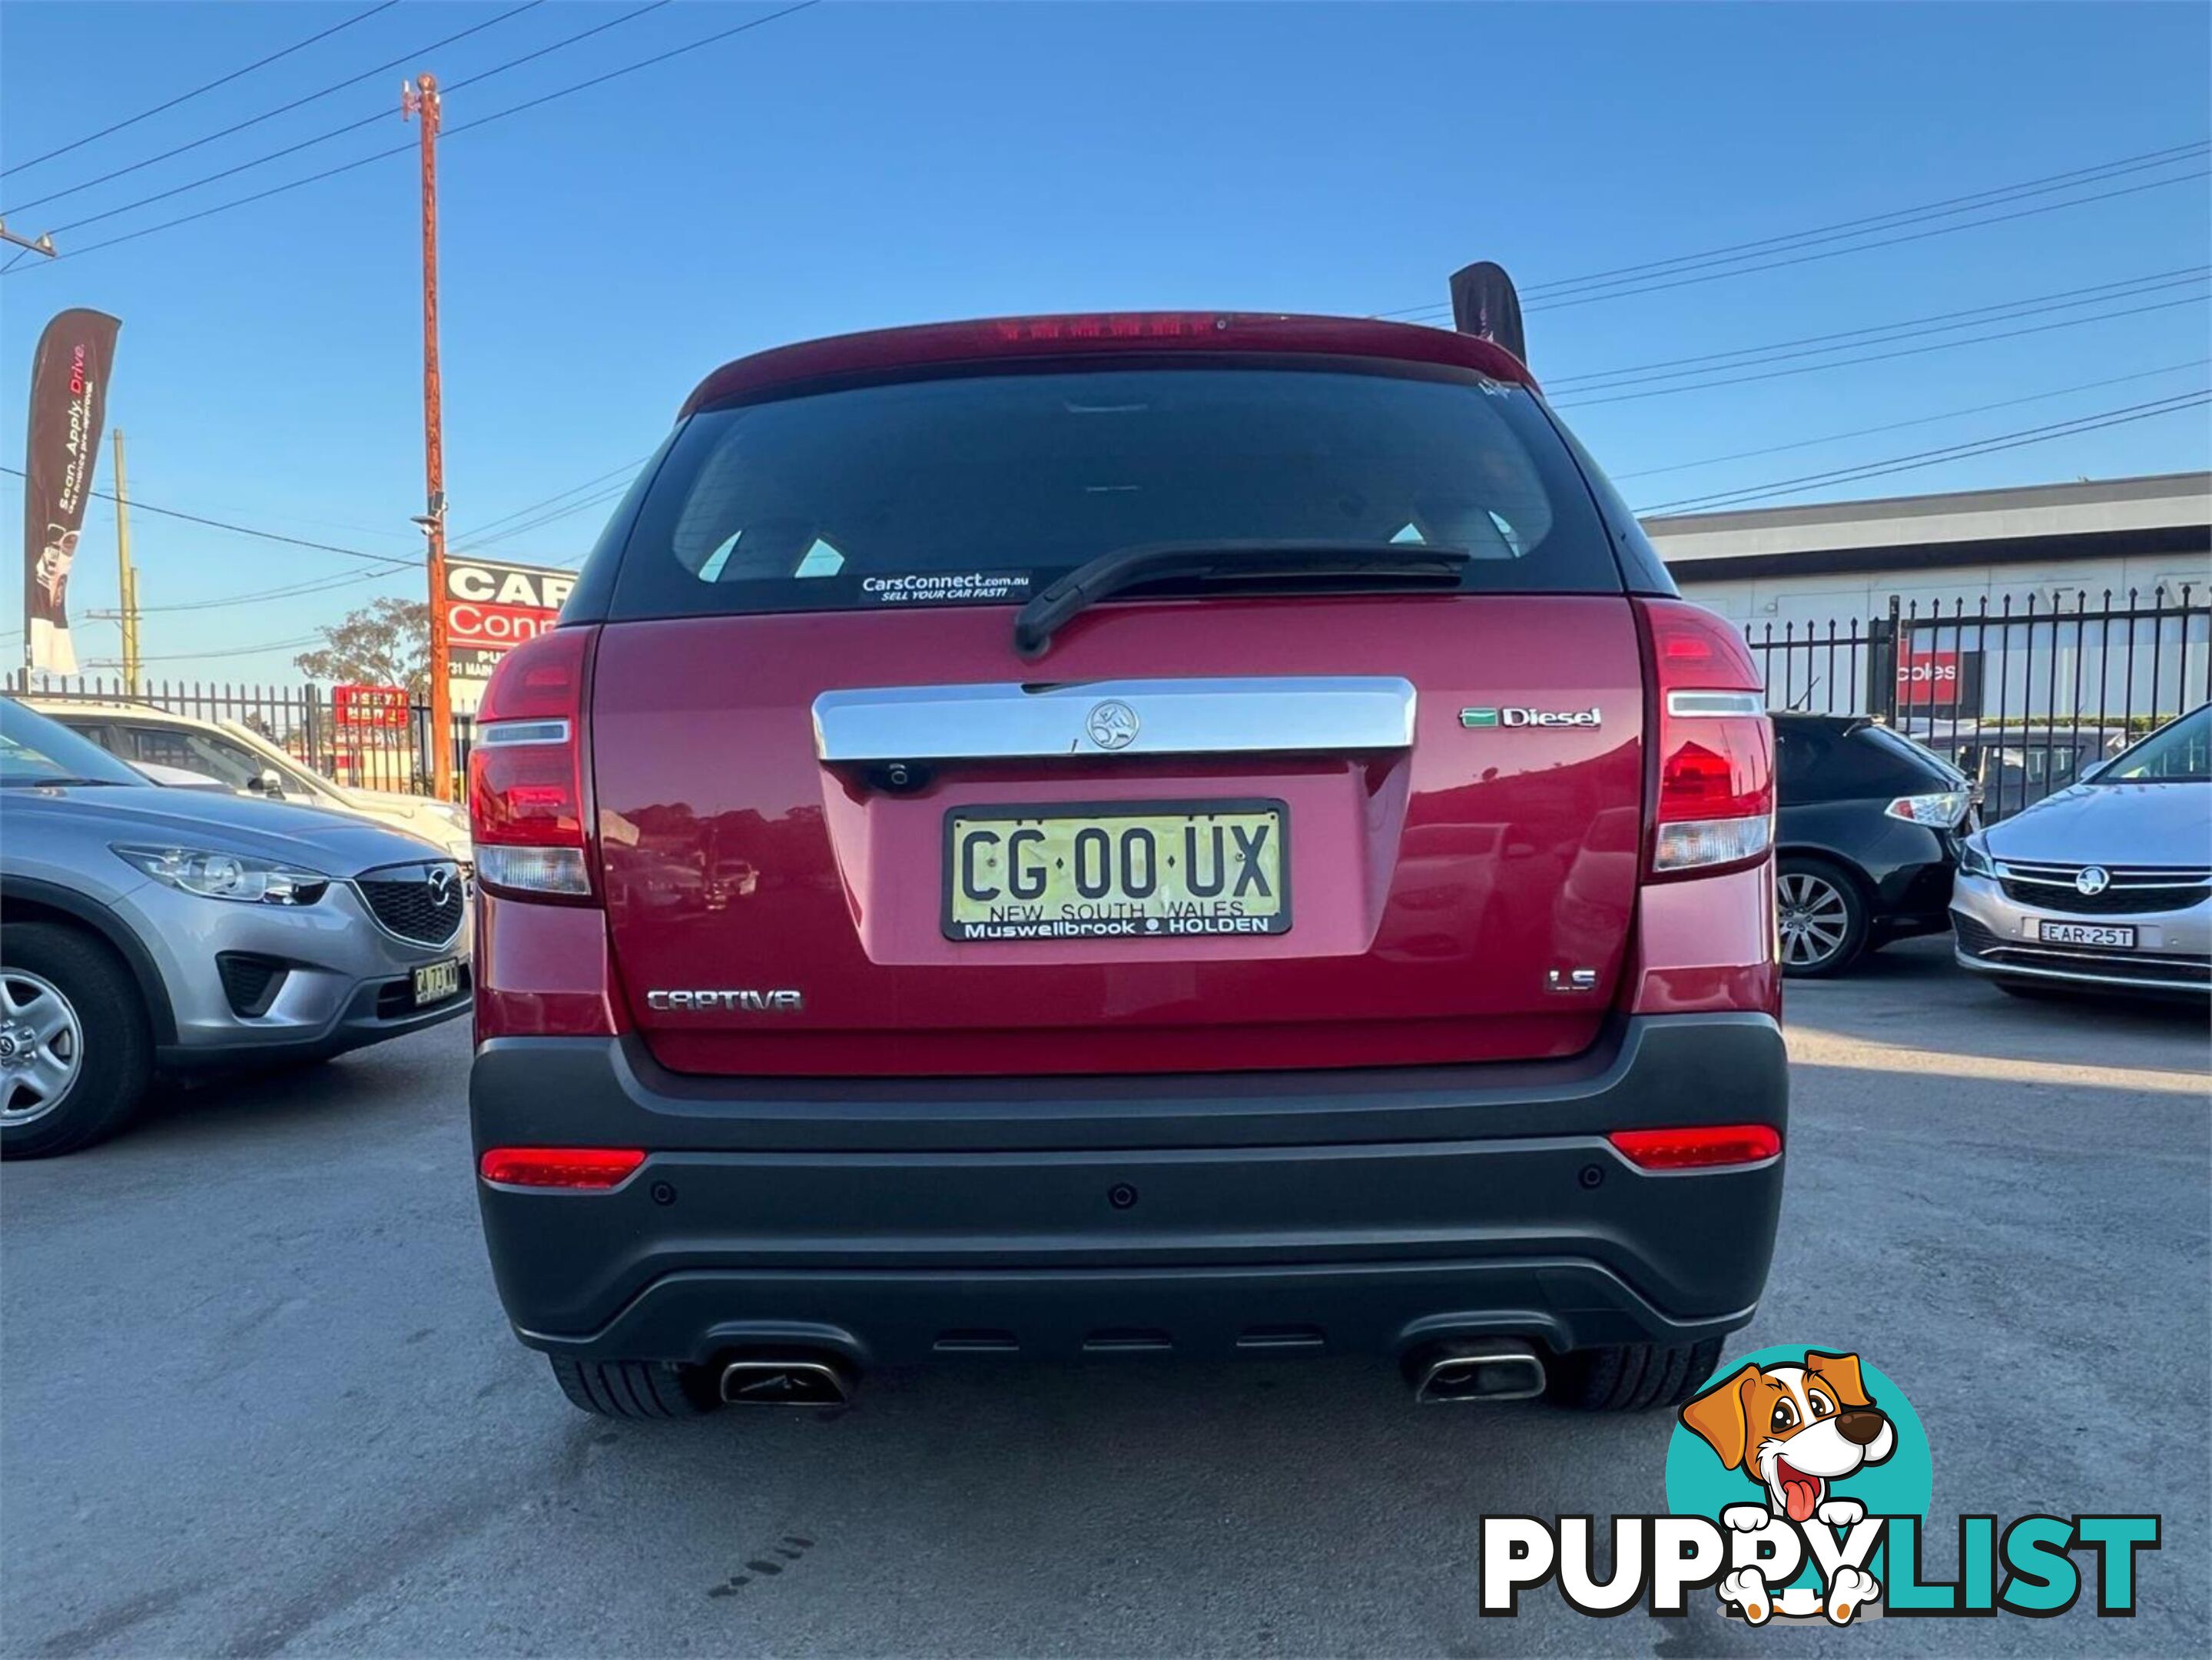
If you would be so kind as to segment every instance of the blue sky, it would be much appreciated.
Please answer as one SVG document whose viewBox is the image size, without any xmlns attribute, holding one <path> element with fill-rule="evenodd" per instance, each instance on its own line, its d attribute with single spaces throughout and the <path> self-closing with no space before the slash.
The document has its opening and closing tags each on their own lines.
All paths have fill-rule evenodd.
<svg viewBox="0 0 2212 1660">
<path fill-rule="evenodd" d="M 1571 6 L 864 4 L 836 1 L 447 141 L 441 151 L 447 479 L 454 539 L 645 454 L 704 371 L 755 348 L 830 331 L 969 314 L 1188 306 L 1371 313 L 1441 302 L 1446 273 L 1474 257 L 1503 261 L 1525 287 L 1892 211 L 2212 137 L 2212 13 L 2199 5 Z M 1676 394 L 1596 403 L 1571 377 L 2021 301 L 2205 266 L 2212 213 L 2200 159 L 2077 191 L 2179 180 L 2055 212 L 1719 280 L 1529 313 L 1530 359 L 1575 426 L 1638 507 L 1768 483 L 2197 391 L 2212 382 L 2203 283 L 2032 316 L 1989 331 L 2160 306 L 2014 338 Z M 109 418 L 129 432 L 131 493 L 149 502 L 370 551 L 416 555 L 422 494 L 416 168 L 404 155 L 264 201 L 0 280 L 0 453 L 19 465 L 29 354 L 47 316 L 75 303 L 125 319 Z M 329 27 L 372 3 L 13 3 L 0 9 L 0 211 L 19 233 L 64 226 L 388 108 L 389 119 L 161 203 L 60 234 L 68 249 L 404 143 L 397 70 L 123 179 L 27 204 L 403 55 L 450 83 L 634 9 L 632 4 L 549 3 L 419 58 L 414 50 L 514 6 L 408 0 L 226 87 L 34 167 L 19 163 Z M 173 613 L 157 608 L 368 569 L 360 562 L 133 515 L 149 673 L 289 681 L 289 642 L 374 595 L 420 589 L 402 573 L 291 599 Z M 2205 466 L 2209 447 L 2203 408 L 1789 498 L 1886 495 Z M 451 127 L 775 9 L 686 0 L 453 94 Z M 76 615 L 115 604 L 112 509 L 96 502 L 70 593 Z M 573 560 L 604 515 L 598 505 L 484 550 L 526 562 Z M 1650 470 L 1940 415 L 1949 418 L 1696 469 Z M 81 657 L 115 655 L 112 625 L 79 623 Z M 0 584 L 0 632 L 22 626 L 15 579 Z M 0 476 L 0 512 L 20 520 L 19 482 Z"/>
</svg>

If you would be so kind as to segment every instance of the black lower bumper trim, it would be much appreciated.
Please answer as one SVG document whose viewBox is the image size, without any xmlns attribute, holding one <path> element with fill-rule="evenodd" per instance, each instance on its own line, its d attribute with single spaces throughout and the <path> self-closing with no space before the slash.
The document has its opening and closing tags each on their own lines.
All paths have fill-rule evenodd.
<svg viewBox="0 0 2212 1660">
<path fill-rule="evenodd" d="M 701 1364 L 732 1353 L 798 1351 L 836 1353 L 862 1369 L 967 1355 L 1054 1359 L 1121 1353 L 1216 1359 L 1260 1353 L 1400 1354 L 1432 1342 L 1492 1335 L 1534 1338 L 1559 1353 L 1615 1342 L 1691 1342 L 1739 1328 L 1752 1317 L 1750 1305 L 1696 1319 L 1676 1319 L 1655 1308 L 1615 1274 L 1586 1262 L 1535 1259 L 1520 1262 L 1402 1262 L 1049 1273 L 1005 1271 L 956 1274 L 685 1271 L 658 1279 L 603 1328 L 583 1335 L 517 1329 L 523 1342 L 547 1352 L 592 1359 L 654 1359 Z M 1116 1323 L 1122 1314 L 1142 1316 L 1146 1324 Z"/>
<path fill-rule="evenodd" d="M 692 1360 L 775 1342 L 831 1350 L 870 1365 L 968 1350 L 1066 1356 L 1115 1347 L 1227 1355 L 1297 1332 L 1300 1347 L 1395 1353 L 1419 1335 L 1527 1335 L 1561 1349 L 1632 1341 L 1686 1341 L 1741 1324 L 1761 1293 L 1778 1215 L 1783 1161 L 1699 1171 L 1645 1172 L 1620 1158 L 1605 1137 L 1613 1128 L 1754 1122 L 1785 1128 L 1786 1067 L 1778 1028 L 1765 1017 L 1680 1015 L 1627 1020 L 1593 1054 L 1556 1064 L 1174 1078 L 890 1080 L 672 1080 L 622 1040 L 498 1040 L 480 1050 L 471 1082 L 475 1144 L 643 1146 L 647 1163 L 617 1189 L 586 1193 L 478 1187 L 495 1275 L 511 1321 L 534 1346 L 593 1358 Z"/>
</svg>

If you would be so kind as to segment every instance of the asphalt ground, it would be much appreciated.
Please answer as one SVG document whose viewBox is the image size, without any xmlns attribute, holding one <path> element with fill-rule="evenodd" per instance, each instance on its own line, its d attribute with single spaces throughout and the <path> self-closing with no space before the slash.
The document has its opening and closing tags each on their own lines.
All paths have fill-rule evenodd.
<svg viewBox="0 0 2212 1660">
<path fill-rule="evenodd" d="M 1784 1225 L 1767 1301 L 1731 1352 L 1779 1341 L 1856 1347 L 1911 1395 L 1935 1449 L 1935 1515 L 2159 1511 L 2166 1545 L 2142 1560 L 2138 1616 L 2100 1620 L 2087 1599 L 2067 1616 L 1752 1631 L 1722 1620 L 1701 1592 L 1683 1620 L 1585 1619 L 1540 1590 L 1512 1620 L 1478 1616 L 1477 1519 L 1484 1514 L 1658 1511 L 1668 1417 L 1583 1417 L 1540 1406 L 1415 1408 L 1387 1365 L 1340 1359 L 1200 1366 L 1152 1361 L 882 1374 L 842 1414 L 729 1413 L 690 1424 L 624 1426 L 576 1414 L 504 1327 L 477 1237 L 464 1104 L 467 1031 L 456 1025 L 309 1071 L 179 1097 L 110 1146 L 0 1177 L 0 1649 L 10 1654 L 1398 1654 L 1844 1652 L 2204 1653 L 2212 1644 L 2207 1216 L 2212 1213 L 2204 1010 L 2015 1002 L 1957 972 L 1936 940 L 1892 948 L 1847 980 L 1791 988 L 1794 1118 Z M 1951 1566 L 1948 1521 L 1929 1529 L 1931 1572 Z"/>
</svg>

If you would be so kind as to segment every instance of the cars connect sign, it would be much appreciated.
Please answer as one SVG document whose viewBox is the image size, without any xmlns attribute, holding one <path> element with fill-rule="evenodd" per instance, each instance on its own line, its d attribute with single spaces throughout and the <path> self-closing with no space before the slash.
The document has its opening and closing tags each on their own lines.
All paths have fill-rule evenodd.
<svg viewBox="0 0 2212 1660">
<path fill-rule="evenodd" d="M 449 659 L 452 704 L 456 714 L 473 713 L 494 666 L 505 652 L 551 628 L 576 579 L 573 571 L 448 556 L 443 599 Z"/>
</svg>

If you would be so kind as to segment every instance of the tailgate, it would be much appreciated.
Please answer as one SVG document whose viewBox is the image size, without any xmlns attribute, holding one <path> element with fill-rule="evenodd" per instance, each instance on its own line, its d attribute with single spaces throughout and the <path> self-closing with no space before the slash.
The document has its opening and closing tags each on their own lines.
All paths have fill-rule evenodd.
<svg viewBox="0 0 2212 1660">
<path fill-rule="evenodd" d="M 613 946 L 634 1018 L 659 1061 L 683 1073 L 827 1075 L 1076 1073 L 1366 1066 L 1567 1055 L 1593 1041 L 1621 970 L 1638 877 L 1643 775 L 1641 662 L 1631 603 L 1614 595 L 1430 595 L 1141 601 L 1097 611 L 1049 657 L 1049 683 L 1014 653 L 1002 607 L 714 616 L 609 624 L 599 642 L 591 721 L 599 840 Z"/>
</svg>

